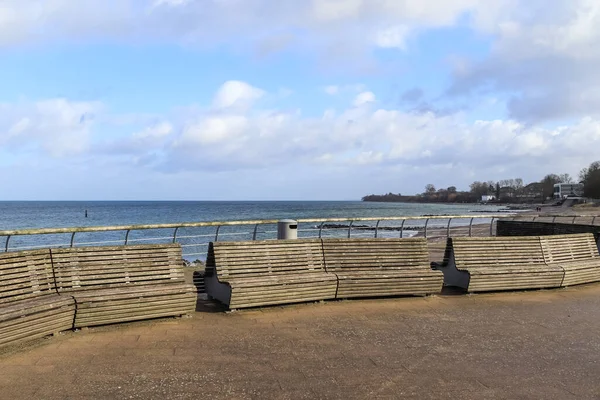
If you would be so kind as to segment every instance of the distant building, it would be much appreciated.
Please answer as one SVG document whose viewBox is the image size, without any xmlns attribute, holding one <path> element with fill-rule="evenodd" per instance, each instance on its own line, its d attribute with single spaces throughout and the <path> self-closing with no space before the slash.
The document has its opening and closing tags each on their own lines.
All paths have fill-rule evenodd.
<svg viewBox="0 0 600 400">
<path fill-rule="evenodd" d="M 482 195 L 481 200 L 481 202 L 487 202 L 491 201 L 496 200 L 496 196 L 494 195 Z"/>
<path fill-rule="evenodd" d="M 578 197 L 583 195 L 583 185 L 579 183 L 575 184 L 563 183 L 554 184 L 553 197 L 556 199 L 563 199 L 569 196 L 574 197 Z"/>
<path fill-rule="evenodd" d="M 500 199 L 502 200 L 507 198 L 511 198 L 515 197 L 515 189 L 511 187 L 507 186 L 504 186 L 500 188 Z"/>
<path fill-rule="evenodd" d="M 529 184 L 522 188 L 521 193 L 516 196 L 524 200 L 528 200 L 543 199 L 543 184 L 538 182 L 534 182 Z"/>
</svg>

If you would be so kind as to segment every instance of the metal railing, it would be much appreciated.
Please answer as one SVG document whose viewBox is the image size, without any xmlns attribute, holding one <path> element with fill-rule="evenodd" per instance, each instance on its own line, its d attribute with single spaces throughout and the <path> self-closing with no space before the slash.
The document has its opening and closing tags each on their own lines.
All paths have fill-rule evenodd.
<svg viewBox="0 0 600 400">
<path fill-rule="evenodd" d="M 184 258 L 189 259 L 205 256 L 208 242 L 222 240 L 252 240 L 275 239 L 277 235 L 276 225 L 279 220 L 247 220 L 245 221 L 222 221 L 163 224 L 83 227 L 8 230 L 0 231 L 0 238 L 4 238 L 3 252 L 50 247 L 66 247 L 100 245 L 124 245 L 136 243 L 181 243 Z M 596 220 L 595 216 L 534 215 L 496 214 L 480 215 L 409 216 L 397 217 L 331 218 L 298 219 L 298 236 L 302 238 L 341 237 L 393 237 L 422 236 L 426 238 L 456 236 L 472 236 L 476 227 L 478 236 L 493 236 L 495 223 L 500 218 L 539 221 L 543 219 L 555 222 L 560 218 L 575 223 L 577 219 L 586 218 L 594 224 Z"/>
</svg>

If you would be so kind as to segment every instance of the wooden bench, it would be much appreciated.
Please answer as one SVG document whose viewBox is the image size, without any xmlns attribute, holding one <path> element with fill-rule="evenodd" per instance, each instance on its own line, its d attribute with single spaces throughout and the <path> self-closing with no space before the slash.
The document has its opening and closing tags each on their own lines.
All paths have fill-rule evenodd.
<svg viewBox="0 0 600 400">
<path fill-rule="evenodd" d="M 56 290 L 52 268 L 50 250 L 40 250 L 0 253 L 0 346 L 28 339 L 33 339 L 73 328 L 75 313 L 75 303 L 72 297 L 59 295 Z"/>
<path fill-rule="evenodd" d="M 321 241 L 317 239 L 297 239 L 295 240 L 275 240 L 232 242 L 218 242 L 210 243 L 206 262 L 205 285 L 206 291 L 209 296 L 227 305 L 232 309 L 269 305 L 322 300 L 335 298 L 338 278 L 333 274 L 327 274 L 324 266 Z"/>
<path fill-rule="evenodd" d="M 440 293 L 443 283 L 443 274 L 430 268 L 427 239 L 423 238 L 405 238 L 401 239 L 323 239 L 323 248 L 326 271 L 337 275 L 338 281 L 338 289 L 336 298 L 374 297 L 402 295 L 425 295 L 435 293 Z"/>
<path fill-rule="evenodd" d="M 197 296 L 193 285 L 185 283 L 181 254 L 181 247 L 177 244 L 167 245 L 139 245 L 51 249 L 58 292 L 74 296 L 77 305 L 75 321 L 75 327 L 82 327 L 153 318 L 189 314 L 195 310 Z"/>
<path fill-rule="evenodd" d="M 593 233 L 585 233 L 583 234 L 576 234 L 545 236 L 541 236 L 541 241 L 545 260 L 548 265 L 557 266 L 563 269 L 565 273 L 561 286 L 569 286 L 586 283 L 600 281 L 600 257 Z"/>
<path fill-rule="evenodd" d="M 444 285 L 461 287 L 471 292 L 525 289 L 552 288 L 560 287 L 564 276 L 564 271 L 560 266 L 546 264 L 539 235 L 525 237 L 471 237 L 449 238 L 447 242 L 443 264 L 432 263 L 432 267 L 441 270 L 444 274 Z"/>
</svg>

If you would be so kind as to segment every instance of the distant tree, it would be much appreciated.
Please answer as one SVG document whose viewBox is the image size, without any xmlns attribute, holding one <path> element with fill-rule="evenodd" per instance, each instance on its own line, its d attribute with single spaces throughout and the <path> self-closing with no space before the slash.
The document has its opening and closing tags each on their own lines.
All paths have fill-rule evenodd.
<svg viewBox="0 0 600 400">
<path fill-rule="evenodd" d="M 447 188 L 448 193 L 449 193 L 453 194 L 457 192 L 457 188 L 455 186 L 451 186 Z"/>
<path fill-rule="evenodd" d="M 500 183 L 501 187 L 515 188 L 515 180 L 513 179 L 503 179 L 505 180 L 501 180 Z"/>
<path fill-rule="evenodd" d="M 554 185 L 562 182 L 562 180 L 560 176 L 555 174 L 548 174 L 541 180 L 543 197 L 545 198 L 554 196 L 553 195 L 554 189 Z"/>
<path fill-rule="evenodd" d="M 568 173 L 564 173 L 559 175 L 560 181 L 559 183 L 568 183 L 566 184 L 574 183 L 574 181 L 572 177 Z"/>
<path fill-rule="evenodd" d="M 582 169 L 579 175 L 580 179 L 583 184 L 583 188 L 584 196 L 597 199 L 600 198 L 600 161 L 596 161 L 591 163 L 589 167 Z"/>
<path fill-rule="evenodd" d="M 500 199 L 501 192 L 500 188 L 501 188 L 499 181 L 498 183 L 497 181 L 495 191 L 497 201 L 498 200 Z"/>
<path fill-rule="evenodd" d="M 474 181 L 470 186 L 470 193 L 472 194 L 472 198 L 476 201 L 480 201 L 483 195 L 487 195 L 489 190 L 489 186 L 487 182 Z"/>
<path fill-rule="evenodd" d="M 517 179 L 514 179 L 514 188 L 517 192 L 521 191 L 524 185 L 523 183 L 523 179 L 519 178 L 515 178 Z"/>
<path fill-rule="evenodd" d="M 436 189 L 434 185 L 432 184 L 427 184 L 425 188 L 425 193 L 430 195 L 435 193 L 436 191 Z"/>
<path fill-rule="evenodd" d="M 442 188 L 437 190 L 437 200 L 443 202 L 449 201 L 448 200 L 448 191 L 445 189 Z"/>
</svg>

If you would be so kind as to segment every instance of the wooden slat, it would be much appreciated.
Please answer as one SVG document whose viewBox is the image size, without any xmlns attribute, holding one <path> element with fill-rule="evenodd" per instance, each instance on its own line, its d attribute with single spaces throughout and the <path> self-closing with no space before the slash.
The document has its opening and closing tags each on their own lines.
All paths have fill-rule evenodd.
<svg viewBox="0 0 600 400">
<path fill-rule="evenodd" d="M 108 287 L 117 287 L 138 284 L 147 284 L 184 282 L 180 245 L 167 245 L 113 246 L 72 248 L 66 249 L 52 249 L 52 256 L 55 268 L 57 285 L 61 292 L 101 289 Z"/>
<path fill-rule="evenodd" d="M 547 264 L 557 266 L 563 269 L 565 273 L 561 286 L 569 286 L 600 281 L 600 255 L 593 234 L 589 233 L 577 234 L 542 236 L 541 238 L 542 246 Z"/>
<path fill-rule="evenodd" d="M 404 238 L 402 239 L 323 239 L 323 247 L 326 270 L 336 274 L 339 280 L 337 298 L 370 297 L 405 295 L 421 295 L 441 292 L 443 277 L 441 273 L 430 269 L 427 242 L 426 238 Z"/>
<path fill-rule="evenodd" d="M 98 325 L 189 313 L 194 311 L 197 297 L 195 287 L 185 283 L 180 245 L 175 244 L 162 245 L 109 246 L 95 247 L 86 247 L 52 250 L 57 284 L 59 292 L 72 294 L 78 302 L 75 327 Z"/>
<path fill-rule="evenodd" d="M 528 289 L 553 288 L 559 287 L 564 277 L 564 269 L 557 266 L 548 265 L 545 261 L 541 240 L 539 236 L 518 237 L 448 238 L 443 264 L 439 268 L 444 269 L 447 281 L 465 286 L 469 292 Z M 457 276 L 468 272 L 468 279 L 464 280 Z"/>
<path fill-rule="evenodd" d="M 54 280 L 50 255 L 49 250 L 31 250 L 29 251 L 0 253 L 0 304 L 4 304 L 19 300 L 36 298 L 45 294 L 55 292 Z"/>
<path fill-rule="evenodd" d="M 231 277 L 237 277 L 252 276 L 256 274 L 299 273 L 314 271 L 324 271 L 321 242 L 317 239 L 294 240 L 231 242 L 217 242 L 209 245 L 209 256 L 207 260 L 207 269 L 215 268 L 218 275 L 224 279 Z M 218 263 L 214 264 L 214 257 L 218 258 Z"/>
<path fill-rule="evenodd" d="M 229 308 L 239 308 L 319 300 L 334 298 L 337 286 L 337 279 L 334 275 L 326 273 L 323 260 L 322 245 L 320 239 L 300 239 L 296 240 L 279 240 L 236 242 L 210 242 L 206 266 L 206 279 L 218 279 L 219 287 L 230 292 Z M 207 294 L 211 294 L 212 286 L 207 284 Z"/>
<path fill-rule="evenodd" d="M 48 294 L 34 298 L 16 301 L 8 304 L 3 304 L 0 308 L 0 345 L 12 344 L 19 341 L 29 340 L 57 332 L 72 329 L 75 312 L 75 303 L 72 297 Z"/>
</svg>

